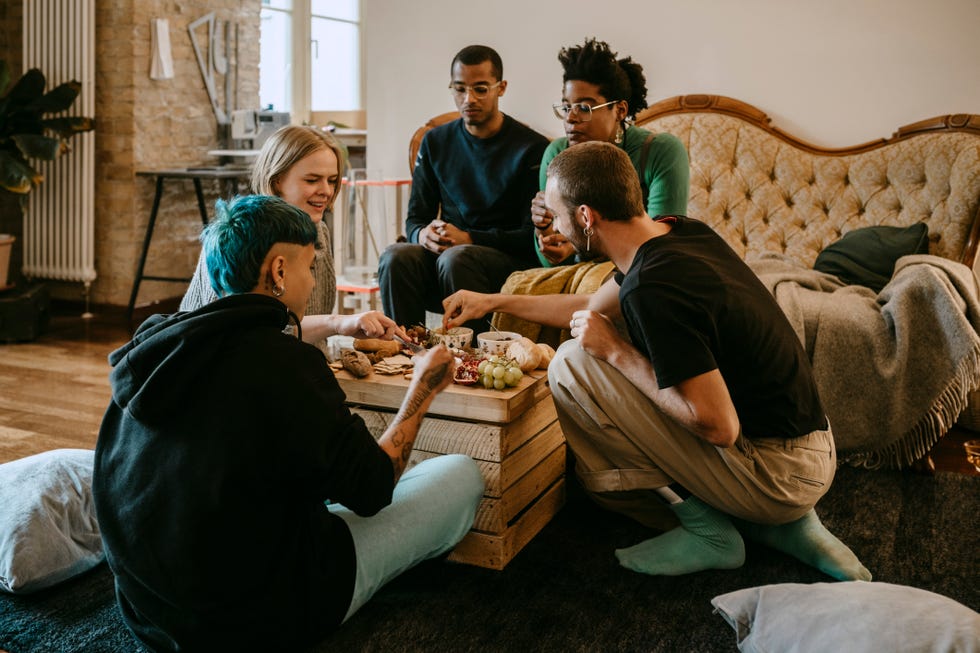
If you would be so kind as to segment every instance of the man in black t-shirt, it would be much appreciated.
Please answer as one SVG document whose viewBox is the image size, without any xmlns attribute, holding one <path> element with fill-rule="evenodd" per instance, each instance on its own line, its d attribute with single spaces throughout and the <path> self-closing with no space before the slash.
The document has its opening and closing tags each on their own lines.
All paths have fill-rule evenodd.
<svg viewBox="0 0 980 653">
<path fill-rule="evenodd" d="M 501 112 L 497 103 L 507 88 L 499 55 L 490 47 L 475 45 L 462 49 L 452 60 L 450 89 L 461 118 L 431 130 L 423 138 L 415 164 L 406 225 L 407 243 L 397 243 L 385 249 L 379 262 L 379 285 L 384 312 L 402 326 L 423 323 L 426 310 L 440 312 L 442 299 L 461 289 L 488 292 L 497 291 L 512 271 L 537 266 L 529 208 L 537 190 L 540 163 L 549 139 Z M 476 320 L 466 324 L 478 332 L 488 329 L 488 321 Z"/>
<path fill-rule="evenodd" d="M 771 545 L 841 580 L 868 580 L 872 577 L 850 550 L 822 526 L 813 508 L 832 483 L 836 465 L 834 442 L 803 347 L 772 296 L 739 257 L 711 228 L 696 220 L 678 215 L 653 221 L 644 212 L 639 181 L 627 155 L 612 144 L 588 142 L 562 152 L 549 166 L 545 202 L 555 216 L 556 229 L 582 252 L 597 251 L 618 266 L 619 304 L 609 311 L 575 309 L 568 320 L 573 338 L 559 349 L 548 374 L 564 434 L 577 459 L 576 470 L 584 486 L 599 503 L 669 532 L 615 553 L 623 566 L 643 573 L 677 575 L 712 568 L 737 568 L 745 561 L 742 534 Z M 620 335 L 610 318 L 622 315 L 630 340 Z M 555 316 L 566 305 L 546 297 L 532 298 L 554 303 Z"/>
</svg>

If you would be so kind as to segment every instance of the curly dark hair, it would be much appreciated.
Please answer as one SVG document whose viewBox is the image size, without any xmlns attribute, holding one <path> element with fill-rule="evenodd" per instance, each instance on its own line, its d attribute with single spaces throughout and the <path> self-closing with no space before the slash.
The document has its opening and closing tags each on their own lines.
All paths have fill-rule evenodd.
<svg viewBox="0 0 980 653">
<path fill-rule="evenodd" d="M 603 96 L 611 100 L 626 100 L 628 104 L 627 116 L 631 118 L 648 106 L 646 99 L 647 90 L 645 77 L 641 65 L 632 61 L 631 57 L 625 57 L 617 60 L 617 53 L 611 51 L 609 45 L 593 37 L 587 39 L 583 45 L 564 48 L 559 52 L 558 58 L 564 69 L 563 84 L 571 80 L 583 81 L 597 85 Z"/>
</svg>

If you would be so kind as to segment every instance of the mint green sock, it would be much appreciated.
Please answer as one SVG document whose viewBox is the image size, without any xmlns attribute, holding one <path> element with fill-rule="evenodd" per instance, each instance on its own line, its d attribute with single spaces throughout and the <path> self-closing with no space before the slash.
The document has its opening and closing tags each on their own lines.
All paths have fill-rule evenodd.
<svg viewBox="0 0 980 653">
<path fill-rule="evenodd" d="M 848 547 L 825 528 L 812 508 L 807 514 L 795 521 L 780 525 L 766 525 L 737 520 L 738 529 L 747 537 L 790 555 L 838 580 L 857 580 L 870 581 L 872 576 Z"/>
<path fill-rule="evenodd" d="M 740 567 L 744 561 L 744 544 L 741 537 L 727 516 L 692 496 L 682 502 L 670 506 L 682 525 L 666 533 L 628 548 L 615 550 L 615 554 L 621 566 L 642 573 L 653 575 L 680 575 L 708 569 L 732 569 Z"/>
</svg>

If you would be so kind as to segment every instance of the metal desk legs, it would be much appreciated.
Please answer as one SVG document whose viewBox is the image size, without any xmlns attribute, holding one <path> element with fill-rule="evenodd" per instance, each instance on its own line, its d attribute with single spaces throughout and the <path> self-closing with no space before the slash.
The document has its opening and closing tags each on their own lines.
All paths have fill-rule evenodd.
<svg viewBox="0 0 980 653">
<path fill-rule="evenodd" d="M 151 211 L 144 239 L 140 258 L 127 309 L 127 321 L 131 321 L 141 282 L 145 280 L 181 282 L 189 282 L 191 278 L 181 277 L 173 277 L 149 275 L 144 274 L 145 264 L 157 217 L 162 194 L 165 175 L 159 175 L 156 179 L 155 193 Z M 195 177 L 193 181 L 202 225 L 207 225 L 208 217 L 200 179 Z"/>
</svg>

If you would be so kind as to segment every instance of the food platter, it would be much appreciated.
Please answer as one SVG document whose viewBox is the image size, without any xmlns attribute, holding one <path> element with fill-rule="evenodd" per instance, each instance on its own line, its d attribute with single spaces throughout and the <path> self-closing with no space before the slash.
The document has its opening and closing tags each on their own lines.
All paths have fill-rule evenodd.
<svg viewBox="0 0 980 653">
<path fill-rule="evenodd" d="M 519 384 L 503 391 L 486 389 L 481 385 L 468 386 L 452 383 L 435 397 L 428 413 L 433 415 L 492 422 L 508 422 L 516 418 L 549 394 L 546 370 L 536 370 L 523 376 Z M 348 404 L 396 411 L 401 405 L 410 382 L 401 375 L 384 375 L 375 373 L 359 379 L 348 371 L 341 369 L 334 373 Z"/>
<path fill-rule="evenodd" d="M 501 391 L 517 386 L 524 374 L 536 369 L 545 369 L 554 352 L 548 347 L 548 353 L 540 354 L 533 350 L 547 345 L 538 345 L 516 333 L 511 345 L 516 353 L 512 358 L 506 349 L 490 354 L 483 348 L 469 348 L 472 332 L 466 328 L 467 334 L 448 332 L 444 334 L 418 326 L 403 329 L 407 337 L 394 340 L 368 339 L 353 339 L 352 348 L 342 350 L 340 358 L 330 365 L 334 371 L 344 370 L 356 378 L 363 378 L 376 375 L 399 376 L 410 381 L 414 372 L 414 358 L 447 338 L 458 344 L 464 342 L 468 344 L 450 348 L 456 359 L 453 378 L 454 384 L 467 387 Z"/>
</svg>

